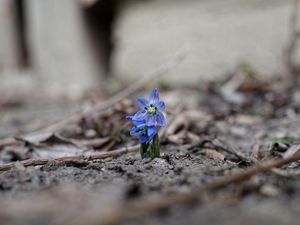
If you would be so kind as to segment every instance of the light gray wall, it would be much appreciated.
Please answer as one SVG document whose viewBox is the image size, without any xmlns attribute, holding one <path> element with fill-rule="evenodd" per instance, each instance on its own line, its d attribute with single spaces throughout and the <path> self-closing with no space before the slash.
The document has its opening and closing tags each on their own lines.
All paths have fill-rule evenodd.
<svg viewBox="0 0 300 225">
<path fill-rule="evenodd" d="M 166 62 L 182 45 L 189 49 L 186 58 L 173 73 L 167 77 L 168 82 L 178 84 L 185 83 L 190 84 L 202 79 L 212 79 L 233 70 L 237 64 L 243 61 L 247 62 L 263 73 L 276 73 L 283 69 L 282 54 L 285 45 L 288 39 L 288 24 L 292 5 L 290 0 L 188 0 L 184 1 L 172 0 L 154 0 L 150 1 L 133 1 L 125 4 L 116 22 L 115 35 L 116 47 L 113 58 L 114 73 L 120 76 L 134 79 L 156 68 L 162 63 Z"/>
<path fill-rule="evenodd" d="M 27 0 L 26 3 L 28 19 L 28 39 L 35 69 L 41 78 L 46 88 L 51 87 L 55 90 L 76 91 L 80 92 L 92 87 L 99 86 L 100 82 L 101 72 L 100 64 L 93 56 L 92 51 L 83 22 L 79 1 L 69 0 Z"/>
</svg>

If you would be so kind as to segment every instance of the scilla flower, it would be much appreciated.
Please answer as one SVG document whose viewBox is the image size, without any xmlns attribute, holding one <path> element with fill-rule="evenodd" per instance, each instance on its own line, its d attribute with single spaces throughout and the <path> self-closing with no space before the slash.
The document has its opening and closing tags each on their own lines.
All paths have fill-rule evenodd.
<svg viewBox="0 0 300 225">
<path fill-rule="evenodd" d="M 159 94 L 157 88 L 155 88 L 151 93 L 148 101 L 146 98 L 138 98 L 137 102 L 139 109 L 139 111 L 134 115 L 133 120 L 145 120 L 147 126 L 154 126 L 156 125 L 161 126 L 165 126 L 166 122 L 164 117 L 163 112 L 165 109 L 165 103 L 159 99 Z"/>
<path fill-rule="evenodd" d="M 139 143 L 141 144 L 145 143 L 148 144 L 152 141 L 154 137 L 157 133 L 157 128 L 154 126 L 146 126 L 145 120 L 137 121 L 139 120 L 133 120 L 133 116 L 127 116 L 126 118 L 133 123 L 133 126 L 130 131 L 130 135 L 139 137 Z"/>
<path fill-rule="evenodd" d="M 167 125 L 164 117 L 163 112 L 165 108 L 165 103 L 159 99 L 159 94 L 157 89 L 155 88 L 151 93 L 149 100 L 142 98 L 138 98 L 138 101 L 137 101 L 139 109 L 137 113 L 133 116 L 127 116 L 126 118 L 132 122 L 133 126 L 130 131 L 130 135 L 138 137 L 141 145 L 140 149 L 142 158 L 150 158 L 152 159 L 160 156 L 159 140 L 158 133 L 158 127 Z"/>
</svg>

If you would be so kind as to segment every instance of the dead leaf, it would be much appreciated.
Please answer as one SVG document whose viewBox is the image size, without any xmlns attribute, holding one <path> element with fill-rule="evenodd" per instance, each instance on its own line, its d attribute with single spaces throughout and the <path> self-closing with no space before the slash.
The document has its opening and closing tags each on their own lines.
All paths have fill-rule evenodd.
<svg viewBox="0 0 300 225">
<path fill-rule="evenodd" d="M 255 116 L 243 114 L 239 114 L 235 116 L 230 118 L 230 122 L 234 123 L 234 124 L 247 125 L 259 124 L 263 122 L 263 121 L 262 117 L 258 116 Z"/>
<path fill-rule="evenodd" d="M 71 140 L 68 139 L 63 137 L 58 134 L 50 132 L 51 133 L 44 133 L 36 135 L 27 136 L 23 137 L 16 137 L 15 139 L 26 143 L 32 145 L 51 144 L 58 144 L 56 143 L 65 144 L 73 144 Z"/>
<path fill-rule="evenodd" d="M 27 148 L 27 154 L 29 158 L 36 159 L 44 159 L 61 157 L 81 155 L 93 150 L 84 145 L 79 141 L 63 137 L 58 134 L 54 133 L 44 133 L 37 135 L 29 136 L 21 138 L 16 138 L 17 140 L 22 141 Z"/>
<path fill-rule="evenodd" d="M 103 138 L 98 138 L 82 140 L 76 140 L 72 139 L 72 142 L 77 144 L 80 145 L 88 146 L 96 148 L 101 147 L 109 142 L 111 139 L 110 137 L 107 137 Z"/>
<path fill-rule="evenodd" d="M 9 145 L 4 148 L 1 153 L 0 159 L 5 162 L 10 162 L 19 160 L 30 159 L 44 159 L 80 155 L 91 152 L 94 152 L 93 148 L 98 148 L 108 144 L 111 141 L 110 137 L 90 139 L 74 139 L 66 138 L 56 133 L 50 132 L 36 135 L 32 135 L 23 137 L 16 137 L 13 145 Z"/>
<path fill-rule="evenodd" d="M 222 161 L 226 161 L 226 157 L 222 154 L 213 149 L 204 149 L 204 151 L 207 157 L 208 157 L 215 160 Z"/>
<path fill-rule="evenodd" d="M 43 159 L 56 158 L 70 156 L 75 156 L 82 155 L 90 151 L 94 152 L 95 151 L 83 149 L 78 147 L 78 146 L 70 144 L 56 144 L 54 145 L 36 146 L 34 147 L 30 158 L 35 159 Z"/>
<path fill-rule="evenodd" d="M 283 158 L 288 158 L 292 156 L 297 152 L 300 150 L 300 144 L 297 144 L 290 146 L 287 150 L 283 155 Z"/>
<path fill-rule="evenodd" d="M 180 145 L 184 144 L 184 136 L 183 138 L 182 134 L 178 133 L 180 134 L 174 134 L 167 137 L 168 142 L 178 145 Z"/>
<path fill-rule="evenodd" d="M 192 142 L 198 142 L 198 144 L 201 140 L 201 138 L 196 134 L 192 132 L 187 132 L 187 138 Z"/>
<path fill-rule="evenodd" d="M 181 114 L 177 116 L 169 125 L 166 130 L 166 135 L 168 136 L 173 135 L 178 131 L 183 128 L 187 128 L 189 123 L 188 122 L 186 117 L 185 114 Z"/>
<path fill-rule="evenodd" d="M 204 121 L 206 122 L 212 120 L 212 116 L 200 110 L 189 110 L 184 112 L 183 112 L 176 117 L 168 126 L 166 130 L 166 135 L 172 135 L 176 133 L 182 129 L 187 129 L 191 123 L 195 122 Z"/>
</svg>

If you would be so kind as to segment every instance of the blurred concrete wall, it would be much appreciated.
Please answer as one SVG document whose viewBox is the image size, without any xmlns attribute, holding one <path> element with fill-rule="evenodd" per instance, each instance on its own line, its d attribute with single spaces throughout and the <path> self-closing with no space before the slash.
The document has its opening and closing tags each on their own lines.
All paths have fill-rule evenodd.
<svg viewBox="0 0 300 225">
<path fill-rule="evenodd" d="M 7 68 L 12 68 L 17 65 L 17 51 L 15 43 L 16 39 L 16 34 L 14 26 L 15 25 L 14 20 L 15 20 L 13 12 L 14 11 L 14 7 L 11 0 L 1 0 L 0 3 L 0 74 Z"/>
<path fill-rule="evenodd" d="M 100 86 L 103 73 L 103 64 L 95 56 L 94 51 L 85 22 L 83 12 L 83 7 L 80 1 L 76 0 L 0 0 L 0 93 L 20 92 L 23 88 L 27 93 L 30 88 L 35 95 L 36 93 L 57 96 L 66 94 L 72 97 L 79 97 L 86 91 L 92 88 Z M 20 61 L 25 50 L 29 59 L 22 59 L 30 62 L 26 66 L 20 65 Z"/>
<path fill-rule="evenodd" d="M 40 77 L 47 85 L 52 87 L 52 91 L 59 90 L 74 92 L 83 90 L 100 85 L 101 69 L 101 63 L 96 61 L 93 57 L 92 50 L 84 23 L 79 1 L 69 0 L 26 0 L 26 9 L 28 21 L 28 30 L 27 35 L 32 57 L 32 61 L 36 70 Z"/>
<path fill-rule="evenodd" d="M 110 66 L 110 72 L 127 80 L 135 79 L 146 73 L 153 70 L 163 63 L 167 61 L 181 48 L 187 49 L 186 59 L 170 74 L 166 78 L 168 82 L 176 84 L 193 84 L 202 79 L 213 79 L 233 70 L 241 62 L 245 62 L 264 73 L 277 73 L 283 69 L 282 52 L 288 40 L 289 29 L 288 25 L 292 7 L 292 0 L 146 0 L 48 0 L 0 0 L 0 93 L 6 78 L 13 91 L 20 90 L 24 82 L 19 85 L 14 85 L 24 78 L 30 77 L 30 83 L 36 83 L 28 89 L 34 90 L 41 86 L 43 91 L 54 94 L 64 92 L 79 94 L 93 87 L 99 87 L 104 73 L 103 62 L 93 54 L 96 48 L 91 42 L 87 28 L 83 7 L 97 7 L 105 1 L 114 5 L 102 4 L 101 10 L 90 10 L 94 12 L 111 15 L 104 7 L 112 7 L 108 10 L 114 10 L 115 4 L 117 9 L 113 19 L 113 33 L 111 37 L 110 17 L 104 29 L 108 34 L 103 40 L 109 40 L 101 46 L 109 44 L 110 38 L 114 39 L 114 48 L 109 52 Z M 18 69 L 19 46 L 17 43 L 21 32 L 31 59 L 29 67 Z M 89 19 L 96 19 L 93 23 L 93 29 L 101 29 L 101 19 L 106 17 L 98 17 L 94 13 Z M 16 19 L 20 21 L 20 15 L 25 21 L 25 28 L 16 28 Z M 23 3 L 21 8 L 16 12 L 16 3 Z M 99 46 L 97 51 L 112 49 Z M 101 39 L 97 36 L 93 38 L 101 43 Z M 21 9 L 23 14 L 19 15 Z"/>
<path fill-rule="evenodd" d="M 235 66 L 241 62 L 246 62 L 262 72 L 273 73 L 278 73 L 283 67 L 282 53 L 288 39 L 288 25 L 293 1 L 287 0 L 181 0 L 152 0 L 150 1 L 133 1 L 125 3 L 116 22 L 115 33 L 116 46 L 112 63 L 115 74 L 133 79 L 156 68 L 162 63 L 166 62 L 177 50 L 184 46 L 189 49 L 186 58 L 167 78 L 168 82 L 179 84 L 185 83 L 190 84 L 202 79 L 212 79 L 233 70 Z"/>
</svg>

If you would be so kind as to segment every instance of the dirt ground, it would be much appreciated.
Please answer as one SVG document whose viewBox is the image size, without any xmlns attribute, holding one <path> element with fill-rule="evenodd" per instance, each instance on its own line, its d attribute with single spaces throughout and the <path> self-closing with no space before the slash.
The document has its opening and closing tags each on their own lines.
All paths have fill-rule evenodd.
<svg viewBox="0 0 300 225">
<path fill-rule="evenodd" d="M 155 225 L 166 224 L 204 224 L 208 225 L 219 224 L 270 224 L 274 225 L 289 224 L 299 224 L 300 202 L 299 161 L 287 164 L 278 169 L 256 174 L 243 182 L 229 183 L 221 188 L 202 191 L 201 187 L 246 171 L 262 162 L 283 158 L 292 146 L 296 147 L 300 136 L 299 123 L 298 91 L 296 87 L 277 92 L 278 88 L 276 82 L 274 87 L 261 82 L 244 79 L 236 89 L 230 89 L 228 84 L 236 79 L 234 75 L 223 84 L 208 84 L 196 89 L 166 90 L 162 95 L 169 106 L 168 118 L 169 124 L 161 138 L 162 157 L 151 160 L 147 159 L 141 160 L 138 152 L 97 160 L 77 160 L 64 162 L 50 159 L 45 165 L 24 167 L 21 163 L 16 162 L 12 169 L 0 172 L 0 224 L 42 224 L 46 225 L 69 224 L 101 225 L 116 224 L 132 225 L 143 224 Z M 106 122 L 121 127 L 122 118 L 134 109 L 133 103 L 117 106 L 92 122 L 102 124 Z M 92 151 L 107 151 L 135 143 L 128 133 L 121 131 L 112 145 L 96 148 Z M 90 134 L 82 133 L 94 126 L 85 121 L 80 123 L 81 131 L 71 132 L 60 132 L 67 138 L 87 138 Z M 168 198 L 184 196 L 194 192 L 195 201 L 182 201 L 178 204 L 172 204 L 152 210 Z M 8 158 L 3 156 L 21 150 L 10 146 L 1 146 L 1 163 L 14 162 L 14 157 Z M 108 135 L 106 129 L 116 129 L 111 125 L 99 130 L 96 136 L 102 138 Z M 20 160 L 36 156 L 23 153 Z M 32 146 L 31 152 L 42 150 Z M 54 146 L 53 142 L 46 142 L 46 146 Z M 184 121 L 180 120 L 180 115 L 186 115 Z M 182 102 L 178 110 L 178 102 Z M 22 144 L 22 151 L 26 150 Z"/>
</svg>

